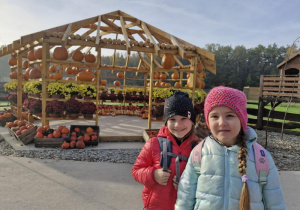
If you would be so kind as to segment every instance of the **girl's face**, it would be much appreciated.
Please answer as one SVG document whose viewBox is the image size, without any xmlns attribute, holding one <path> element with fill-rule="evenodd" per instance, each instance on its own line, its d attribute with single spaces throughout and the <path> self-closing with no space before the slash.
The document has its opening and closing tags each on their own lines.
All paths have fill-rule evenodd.
<svg viewBox="0 0 300 210">
<path fill-rule="evenodd" d="M 183 116 L 177 115 L 168 119 L 167 123 L 167 127 L 172 134 L 176 137 L 180 139 L 181 138 L 185 137 L 191 130 L 193 125 L 193 122 L 188 118 Z"/>
<path fill-rule="evenodd" d="M 231 109 L 225 106 L 217 106 L 212 109 L 208 116 L 208 120 L 211 132 L 216 138 L 226 146 L 231 146 L 236 144 L 237 142 L 237 138 L 241 129 L 241 123 L 236 113 Z"/>
</svg>

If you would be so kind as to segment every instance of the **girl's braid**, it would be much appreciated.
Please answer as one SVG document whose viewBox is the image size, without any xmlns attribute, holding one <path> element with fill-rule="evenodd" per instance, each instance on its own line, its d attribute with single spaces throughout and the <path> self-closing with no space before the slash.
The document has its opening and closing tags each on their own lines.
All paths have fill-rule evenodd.
<svg viewBox="0 0 300 210">
<path fill-rule="evenodd" d="M 245 175 L 246 175 L 247 161 L 248 152 L 246 144 L 246 138 L 244 132 L 241 132 L 238 144 L 240 147 L 240 149 L 238 154 L 239 166 L 238 164 L 239 172 L 242 176 Z"/>
</svg>

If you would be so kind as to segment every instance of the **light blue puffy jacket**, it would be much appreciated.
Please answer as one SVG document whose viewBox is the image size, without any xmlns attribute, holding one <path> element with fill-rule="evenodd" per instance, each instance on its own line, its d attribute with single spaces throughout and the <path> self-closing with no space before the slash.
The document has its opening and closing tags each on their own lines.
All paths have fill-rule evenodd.
<svg viewBox="0 0 300 210">
<path fill-rule="evenodd" d="M 191 154 L 186 167 L 181 177 L 180 182 L 178 187 L 177 200 L 175 205 L 175 209 L 186 210 L 192 209 L 199 210 L 238 210 L 242 186 L 241 176 L 238 170 L 238 159 L 237 157 L 239 149 L 237 145 L 229 148 L 223 147 L 214 140 L 208 137 L 203 146 L 201 164 L 200 175 L 197 175 L 192 164 Z M 269 165 L 269 173 L 267 177 L 267 184 L 261 187 L 258 181 L 258 177 L 255 166 L 252 144 L 257 140 L 257 134 L 252 128 L 248 127 L 246 131 L 248 153 L 247 164 L 248 187 L 250 195 L 250 204 L 251 210 L 262 210 L 266 209 L 273 210 L 277 210 L 286 209 L 282 192 L 278 171 L 272 158 L 268 151 L 267 154 Z"/>
</svg>

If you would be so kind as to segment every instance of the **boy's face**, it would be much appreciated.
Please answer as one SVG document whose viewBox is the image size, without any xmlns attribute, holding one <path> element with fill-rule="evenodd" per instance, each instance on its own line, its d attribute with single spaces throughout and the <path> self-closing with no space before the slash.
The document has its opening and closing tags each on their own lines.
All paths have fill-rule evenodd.
<svg viewBox="0 0 300 210">
<path fill-rule="evenodd" d="M 168 119 L 167 123 L 167 127 L 171 133 L 175 136 L 180 139 L 181 138 L 185 137 L 190 131 L 192 129 L 193 123 L 189 118 L 183 116 L 177 115 Z"/>
<path fill-rule="evenodd" d="M 225 145 L 227 146 L 231 146 L 236 144 L 237 138 L 241 129 L 241 123 L 236 113 L 231 109 L 225 106 L 218 106 L 213 108 L 210 112 L 208 116 L 208 121 L 210 128 L 211 133 L 221 142 Z"/>
</svg>

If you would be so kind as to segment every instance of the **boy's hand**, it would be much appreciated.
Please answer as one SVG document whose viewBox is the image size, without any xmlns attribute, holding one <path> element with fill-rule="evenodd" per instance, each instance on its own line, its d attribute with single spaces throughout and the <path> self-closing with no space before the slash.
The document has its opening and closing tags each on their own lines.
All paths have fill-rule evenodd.
<svg viewBox="0 0 300 210">
<path fill-rule="evenodd" d="M 155 181 L 161 185 L 167 185 L 168 179 L 169 179 L 171 170 L 168 170 L 168 172 L 164 172 L 162 168 L 160 169 L 156 169 L 154 172 L 154 177 Z"/>
<path fill-rule="evenodd" d="M 173 178 L 173 185 L 175 189 L 178 189 L 178 182 L 176 182 L 176 174 Z"/>
</svg>

